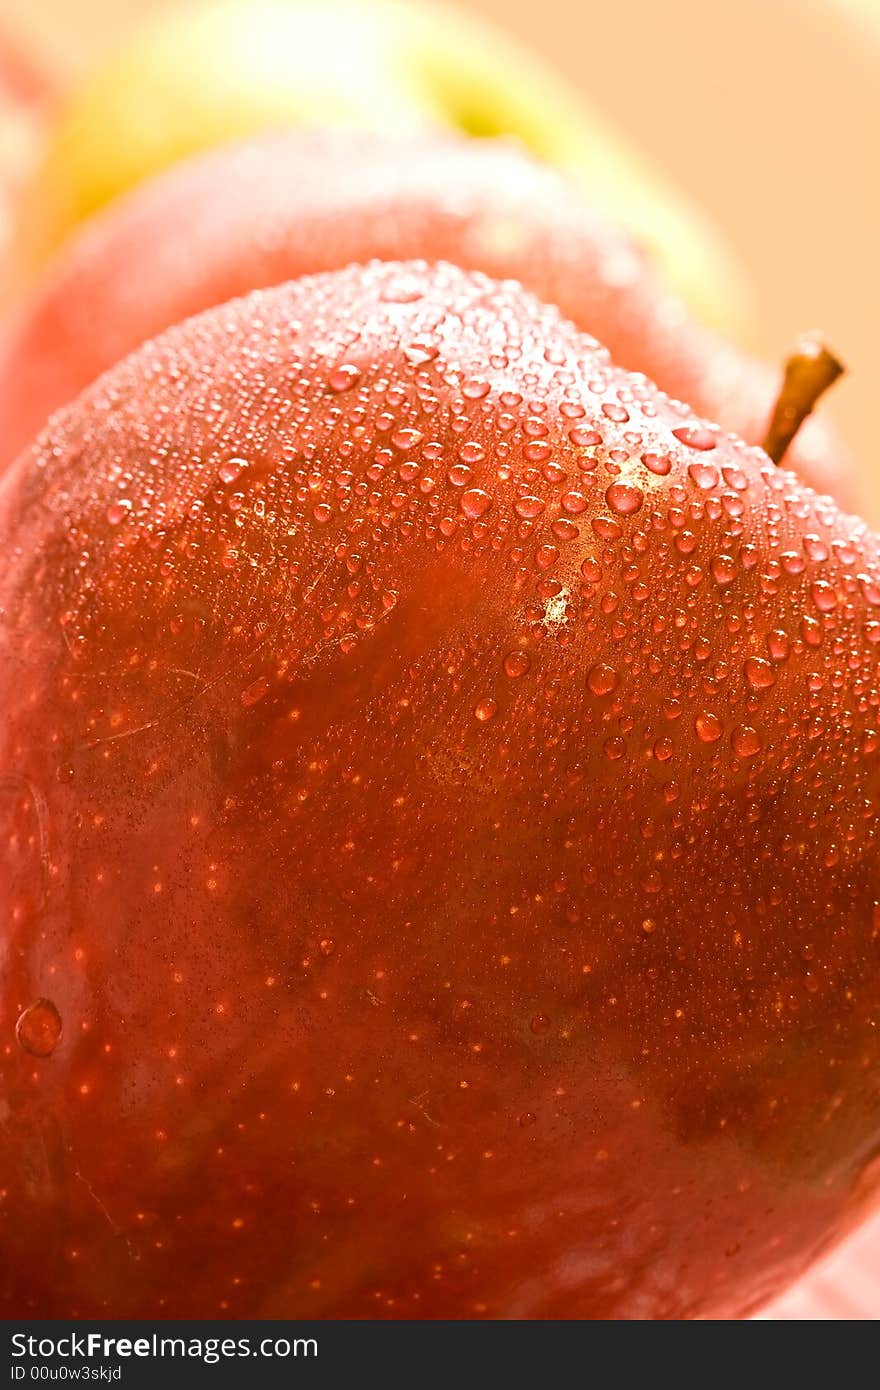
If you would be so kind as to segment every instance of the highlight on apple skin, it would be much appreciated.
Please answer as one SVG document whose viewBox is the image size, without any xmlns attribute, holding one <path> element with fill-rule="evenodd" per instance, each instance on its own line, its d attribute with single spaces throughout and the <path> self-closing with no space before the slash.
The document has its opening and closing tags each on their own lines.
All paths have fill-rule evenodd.
<svg viewBox="0 0 880 1390">
<path fill-rule="evenodd" d="M 16 1219 L 0 1226 L 0 1299 L 20 1315 L 667 1318 L 743 1315 L 787 1283 L 856 1218 L 877 1186 L 880 860 L 877 855 L 880 550 L 869 530 L 750 448 L 611 364 L 606 352 L 520 288 L 451 267 L 355 265 L 226 303 L 146 344 L 55 417 L 0 491 L 0 635 L 0 726 L 8 852 L 0 865 L 10 909 L 2 1012 L 19 1020 L 17 1042 L 0 1055 L 7 1109 L 0 1176 Z"/>
<path fill-rule="evenodd" d="M 185 162 L 116 202 L 73 237 L 32 291 L 0 343 L 0 434 L 6 463 L 36 434 L 51 413 L 122 356 L 180 319 L 239 294 L 304 274 L 373 259 L 443 259 L 502 278 L 515 278 L 607 345 L 618 364 L 643 372 L 669 393 L 755 444 L 763 440 L 783 375 L 692 320 L 627 236 L 595 211 L 571 183 L 508 142 L 434 133 L 405 138 L 381 134 L 273 132 Z M 850 506 L 854 497 L 854 468 L 842 443 L 820 413 L 803 426 L 785 460 L 810 484 Z"/>
</svg>

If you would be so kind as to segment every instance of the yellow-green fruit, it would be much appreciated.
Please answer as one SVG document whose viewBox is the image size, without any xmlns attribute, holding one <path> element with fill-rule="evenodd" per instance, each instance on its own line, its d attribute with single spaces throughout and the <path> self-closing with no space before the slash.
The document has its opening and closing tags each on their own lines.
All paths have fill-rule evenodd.
<svg viewBox="0 0 880 1390">
<path fill-rule="evenodd" d="M 492 26 L 453 8 L 394 0 L 217 0 L 164 12 L 140 29 L 74 96 L 51 139 L 25 208 L 21 241 L 23 264 L 32 266 L 43 260 L 79 221 L 126 189 L 191 152 L 273 125 L 341 124 L 404 132 L 430 124 L 452 126 L 479 135 L 513 134 L 538 156 L 573 173 L 592 202 L 625 227 L 651 252 L 667 277 L 700 317 L 736 334 L 743 330 L 745 294 L 735 263 L 700 213 L 670 189 L 560 76 Z"/>
</svg>

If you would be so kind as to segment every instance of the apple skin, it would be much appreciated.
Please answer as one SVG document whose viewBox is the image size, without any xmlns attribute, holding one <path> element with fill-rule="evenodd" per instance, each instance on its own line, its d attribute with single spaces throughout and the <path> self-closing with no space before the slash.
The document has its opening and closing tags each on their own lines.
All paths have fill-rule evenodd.
<svg viewBox="0 0 880 1390">
<path fill-rule="evenodd" d="M 0 1306 L 14 1315 L 674 1319 L 741 1316 L 784 1285 L 860 1215 L 877 1184 L 880 1135 L 877 720 L 880 553 L 869 530 L 740 442 L 692 418 L 515 285 L 420 263 L 350 268 L 248 296 L 181 324 L 119 365 L 52 422 L 0 492 L 4 914 L 0 1068 Z"/>
<path fill-rule="evenodd" d="M 131 350 L 181 319 L 240 294 L 297 276 L 376 258 L 446 260 L 502 278 L 515 278 L 605 344 L 620 365 L 647 374 L 666 391 L 755 444 L 763 439 L 782 375 L 689 318 L 681 302 L 666 291 L 650 263 L 621 231 L 588 206 L 572 184 L 508 142 L 435 134 L 403 139 L 383 135 L 325 131 L 272 133 L 186 162 L 113 205 L 69 242 L 8 327 L 0 351 L 0 435 L 6 460 L 14 458 L 55 410 Z M 804 425 L 786 461 L 810 483 L 850 506 L 855 493 L 853 461 L 821 414 Z"/>
<path fill-rule="evenodd" d="M 537 156 L 569 172 L 598 207 L 648 249 L 671 287 L 683 295 L 698 317 L 735 336 L 747 338 L 752 320 L 749 290 L 732 254 L 698 208 L 665 183 L 589 101 L 557 72 L 500 29 L 452 5 L 376 0 L 227 0 L 219 3 L 183 4 L 151 16 L 76 91 L 50 139 L 25 205 L 18 257 L 24 270 L 41 264 L 81 220 L 136 184 L 195 152 L 270 128 L 325 124 L 399 134 L 440 127 L 486 136 L 513 135 Z"/>
</svg>

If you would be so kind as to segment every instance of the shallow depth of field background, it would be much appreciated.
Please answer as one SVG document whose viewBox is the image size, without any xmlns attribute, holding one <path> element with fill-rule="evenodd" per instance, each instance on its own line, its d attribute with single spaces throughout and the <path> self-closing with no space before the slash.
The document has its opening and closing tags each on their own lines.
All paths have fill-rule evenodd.
<svg viewBox="0 0 880 1390">
<path fill-rule="evenodd" d="M 675 184 L 703 206 L 737 251 L 753 284 L 756 325 L 754 345 L 766 356 L 780 360 L 801 329 L 819 328 L 850 369 L 828 405 L 859 462 L 864 513 L 880 527 L 880 254 L 880 0 L 652 0 L 458 0 L 520 36 L 574 80 Z M 72 80 L 157 0 L 0 0 L 0 24 L 55 77 Z M 772 1317 L 880 1318 L 880 1220 L 867 1229 L 770 1311 Z"/>
<path fill-rule="evenodd" d="M 756 307 L 756 347 L 771 358 L 780 358 L 802 329 L 820 327 L 851 370 L 829 406 L 861 464 L 865 514 L 880 527 L 880 401 L 877 389 L 877 336 L 880 324 L 880 0 L 658 0 L 458 0 L 514 32 L 578 83 L 666 174 L 705 208 L 738 252 L 753 283 Z M 0 0 L 0 18 L 57 73 L 73 76 L 85 68 L 137 17 L 157 5 L 157 0 Z"/>
</svg>

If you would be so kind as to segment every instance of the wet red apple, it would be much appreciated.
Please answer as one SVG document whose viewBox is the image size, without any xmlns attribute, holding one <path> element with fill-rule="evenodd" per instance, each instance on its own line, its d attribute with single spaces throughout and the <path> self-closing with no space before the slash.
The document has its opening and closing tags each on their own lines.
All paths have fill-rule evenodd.
<svg viewBox="0 0 880 1390">
<path fill-rule="evenodd" d="M 334 269 L 373 258 L 446 260 L 502 278 L 515 278 L 607 345 L 619 364 L 645 373 L 671 394 L 754 443 L 762 443 L 781 374 L 688 319 L 684 306 L 664 289 L 649 263 L 620 230 L 589 209 L 574 186 L 509 143 L 439 134 L 402 139 L 373 134 L 281 132 L 193 160 L 156 179 L 94 220 L 61 255 L 27 303 L 0 349 L 0 437 L 6 461 L 27 444 L 49 415 L 123 355 L 179 320 L 239 294 L 305 273 Z M 814 417 L 801 432 L 787 460 L 811 484 L 849 504 L 853 495 L 853 469 L 845 450 L 823 418 Z"/>
<path fill-rule="evenodd" d="M 752 449 L 669 401 L 520 289 L 452 268 L 386 264 L 309 278 L 217 308 L 145 346 L 59 415 L 7 479 L 0 499 L 3 851 L 0 1300 L 7 1315 L 673 1319 L 744 1314 L 780 1288 L 858 1217 L 877 1182 L 880 1111 L 878 802 L 880 550 L 869 530 Z"/>
</svg>

